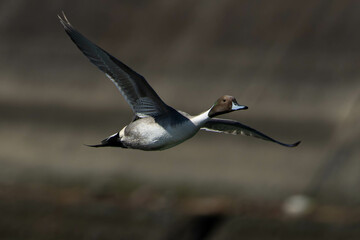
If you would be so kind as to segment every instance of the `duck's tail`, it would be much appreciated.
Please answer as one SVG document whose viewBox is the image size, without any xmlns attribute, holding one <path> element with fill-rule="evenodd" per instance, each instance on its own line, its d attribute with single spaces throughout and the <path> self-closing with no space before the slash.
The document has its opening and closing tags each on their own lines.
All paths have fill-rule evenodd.
<svg viewBox="0 0 360 240">
<path fill-rule="evenodd" d="M 91 145 L 87 145 L 85 146 L 94 147 L 116 147 L 127 148 L 121 141 L 119 134 L 120 133 L 116 133 L 101 141 L 101 144 Z"/>
</svg>

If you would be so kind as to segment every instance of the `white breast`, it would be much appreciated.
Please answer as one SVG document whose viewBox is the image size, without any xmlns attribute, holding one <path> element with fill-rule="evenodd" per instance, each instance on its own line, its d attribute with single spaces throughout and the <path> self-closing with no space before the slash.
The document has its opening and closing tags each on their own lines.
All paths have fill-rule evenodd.
<svg viewBox="0 0 360 240">
<path fill-rule="evenodd" d="M 194 117 L 183 114 L 186 118 L 176 124 L 172 119 L 167 120 L 163 119 L 161 124 L 160 124 L 150 117 L 137 120 L 131 123 L 120 132 L 120 137 L 123 144 L 130 148 L 133 148 L 145 150 L 161 150 L 169 148 L 179 144 L 195 135 L 208 119 L 208 111 Z"/>
<path fill-rule="evenodd" d="M 155 122 L 142 121 L 142 119 L 136 121 L 137 123 L 124 128 L 120 133 L 120 137 L 122 142 L 127 146 L 131 148 L 141 149 L 146 150 L 161 150 L 169 148 L 174 146 L 190 138 L 195 135 L 199 128 L 190 121 L 175 125 L 166 125 L 162 126 Z"/>
</svg>

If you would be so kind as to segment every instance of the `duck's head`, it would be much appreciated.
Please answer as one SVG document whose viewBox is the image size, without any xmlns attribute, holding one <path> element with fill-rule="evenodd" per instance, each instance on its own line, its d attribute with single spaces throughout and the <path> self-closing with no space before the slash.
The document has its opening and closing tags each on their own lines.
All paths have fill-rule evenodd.
<svg viewBox="0 0 360 240">
<path fill-rule="evenodd" d="M 217 100 L 212 107 L 209 112 L 208 115 L 210 118 L 223 114 L 228 113 L 234 111 L 240 110 L 244 110 L 248 108 L 247 106 L 239 105 L 236 100 L 233 96 L 225 95 L 224 95 Z"/>
</svg>

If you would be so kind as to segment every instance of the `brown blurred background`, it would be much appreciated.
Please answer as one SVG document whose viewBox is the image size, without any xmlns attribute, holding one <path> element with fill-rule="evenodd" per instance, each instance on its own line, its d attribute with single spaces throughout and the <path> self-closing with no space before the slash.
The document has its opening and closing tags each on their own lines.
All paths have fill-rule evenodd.
<svg viewBox="0 0 360 240">
<path fill-rule="evenodd" d="M 0 167 L 0 239 L 217 239 L 357 239 L 360 235 L 360 107 L 360 29 L 360 2 L 353 0 L 272 1 L 232 0 L 106 1 L 48 1 L 0 0 L 0 7 Z M 81 54 L 64 32 L 56 16 L 63 11 L 79 31 L 143 75 L 163 99 L 171 106 L 195 114 L 208 109 L 217 98 L 224 94 L 234 95 L 240 104 L 249 106 L 249 110 L 233 113 L 224 117 L 238 120 L 284 142 L 303 141 L 297 148 L 291 149 L 253 138 L 201 132 L 192 139 L 174 148 L 159 152 L 146 152 L 113 148 L 93 149 L 82 145 L 96 143 L 119 130 L 132 119 L 132 111 L 112 83 Z"/>
</svg>

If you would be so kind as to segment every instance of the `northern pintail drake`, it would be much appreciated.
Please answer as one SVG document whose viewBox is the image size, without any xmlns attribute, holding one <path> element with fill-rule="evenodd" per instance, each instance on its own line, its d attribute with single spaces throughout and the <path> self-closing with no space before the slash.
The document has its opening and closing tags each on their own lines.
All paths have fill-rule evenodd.
<svg viewBox="0 0 360 240">
<path fill-rule="evenodd" d="M 214 118 L 219 115 L 234 111 L 247 109 L 246 106 L 239 105 L 234 97 L 226 95 L 221 97 L 207 110 L 199 115 L 193 116 L 181 111 L 176 110 L 164 103 L 158 95 L 148 83 L 144 77 L 134 71 L 126 65 L 89 40 L 74 28 L 63 13 L 63 17 L 58 16 L 66 32 L 72 40 L 87 58 L 105 74 L 116 86 L 132 109 L 135 115 L 133 121 L 119 132 L 112 135 L 105 139 L 99 145 L 88 145 L 94 147 L 105 147 L 107 146 L 146 150 L 150 151 L 155 150 L 164 150 L 175 146 L 194 136 L 200 130 L 238 135 L 244 135 L 251 136 L 274 142 L 287 147 L 296 147 L 301 141 L 291 144 L 286 144 L 278 141 L 254 129 L 233 120 Z"/>
</svg>

